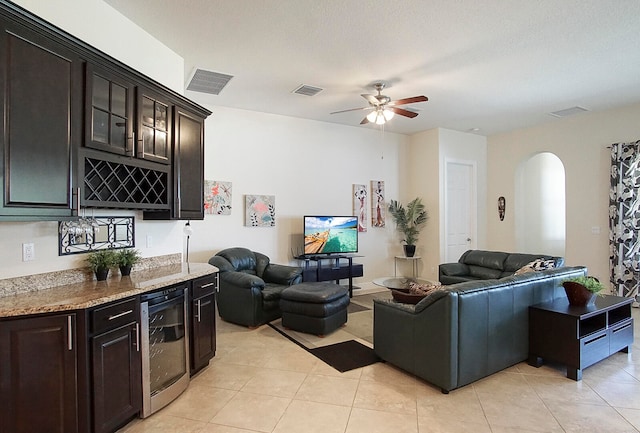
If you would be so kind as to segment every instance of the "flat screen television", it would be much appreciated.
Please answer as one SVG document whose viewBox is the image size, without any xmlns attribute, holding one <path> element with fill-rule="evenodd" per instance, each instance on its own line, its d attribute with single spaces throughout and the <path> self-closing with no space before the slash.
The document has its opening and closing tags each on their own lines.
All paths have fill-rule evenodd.
<svg viewBox="0 0 640 433">
<path fill-rule="evenodd" d="M 311 216 L 304 216 L 304 255 L 319 255 L 342 254 L 354 253 L 358 252 L 358 217 L 354 216 L 322 216 L 315 215 Z"/>
</svg>

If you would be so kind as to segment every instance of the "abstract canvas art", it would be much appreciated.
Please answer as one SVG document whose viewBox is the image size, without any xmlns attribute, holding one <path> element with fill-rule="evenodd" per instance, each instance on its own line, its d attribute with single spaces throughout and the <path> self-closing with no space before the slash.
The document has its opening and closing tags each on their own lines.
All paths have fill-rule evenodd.
<svg viewBox="0 0 640 433">
<path fill-rule="evenodd" d="M 245 195 L 245 226 L 250 227 L 271 227 L 275 226 L 275 196 L 265 195 Z"/>
<path fill-rule="evenodd" d="M 223 181 L 205 180 L 204 189 L 204 208 L 205 214 L 224 215 L 230 215 L 232 207 L 232 183 Z"/>
<path fill-rule="evenodd" d="M 366 185 L 357 184 L 353 184 L 353 215 L 358 217 L 358 232 L 367 232 L 367 189 Z"/>
<path fill-rule="evenodd" d="M 384 181 L 375 181 L 371 180 L 371 189 L 372 193 L 371 206 L 372 227 L 378 227 L 380 228 L 385 227 L 386 203 L 385 198 L 385 192 Z"/>
</svg>

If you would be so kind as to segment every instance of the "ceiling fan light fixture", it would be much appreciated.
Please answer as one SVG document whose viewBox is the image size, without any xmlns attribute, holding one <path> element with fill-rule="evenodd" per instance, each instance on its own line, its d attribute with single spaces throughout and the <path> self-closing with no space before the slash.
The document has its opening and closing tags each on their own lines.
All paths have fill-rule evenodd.
<svg viewBox="0 0 640 433">
<path fill-rule="evenodd" d="M 391 110 L 387 109 L 383 109 L 382 113 L 386 122 L 390 120 L 394 117 L 395 113 Z"/>
<path fill-rule="evenodd" d="M 368 121 L 372 123 L 376 123 L 378 115 L 377 114 L 377 110 L 375 111 L 371 111 L 366 117 Z"/>
</svg>

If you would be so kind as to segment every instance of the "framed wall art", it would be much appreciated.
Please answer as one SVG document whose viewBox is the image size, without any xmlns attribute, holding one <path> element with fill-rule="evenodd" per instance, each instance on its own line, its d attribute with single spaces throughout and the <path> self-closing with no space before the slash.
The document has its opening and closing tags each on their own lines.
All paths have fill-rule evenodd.
<svg viewBox="0 0 640 433">
<path fill-rule="evenodd" d="M 371 226 L 381 228 L 385 227 L 386 221 L 386 211 L 385 188 L 384 181 L 375 181 L 371 180 L 371 187 L 372 194 L 371 203 Z"/>
<path fill-rule="evenodd" d="M 357 184 L 353 184 L 353 215 L 358 217 L 358 232 L 367 232 L 367 189 L 366 185 Z"/>
<path fill-rule="evenodd" d="M 204 180 L 204 210 L 205 214 L 222 215 L 230 215 L 232 207 L 232 182 L 209 180 Z"/>
<path fill-rule="evenodd" d="M 271 227 L 275 226 L 275 196 L 267 195 L 245 195 L 245 226 L 250 227 Z"/>
</svg>

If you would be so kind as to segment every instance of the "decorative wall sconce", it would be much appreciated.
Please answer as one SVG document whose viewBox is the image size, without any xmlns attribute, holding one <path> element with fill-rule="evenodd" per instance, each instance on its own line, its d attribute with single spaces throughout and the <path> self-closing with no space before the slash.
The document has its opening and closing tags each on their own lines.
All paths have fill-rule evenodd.
<svg viewBox="0 0 640 433">
<path fill-rule="evenodd" d="M 504 196 L 500 196 L 498 199 L 498 213 L 500 221 L 503 221 L 504 219 L 506 208 L 506 200 Z"/>
<path fill-rule="evenodd" d="M 108 249 L 128 248 L 135 247 L 134 226 L 134 217 L 93 217 L 89 218 L 83 218 L 79 221 L 63 221 L 59 222 L 59 256 L 66 255 L 84 253 L 97 250 Z"/>
</svg>

